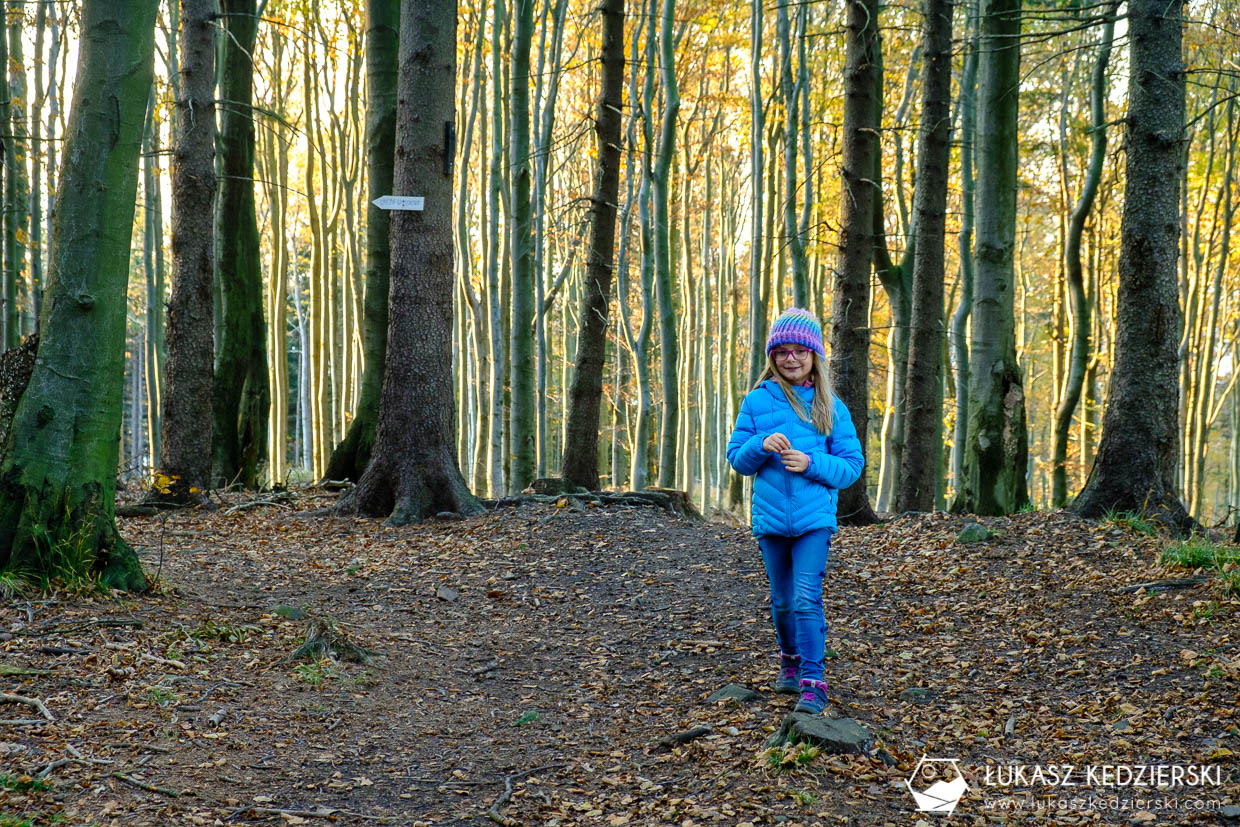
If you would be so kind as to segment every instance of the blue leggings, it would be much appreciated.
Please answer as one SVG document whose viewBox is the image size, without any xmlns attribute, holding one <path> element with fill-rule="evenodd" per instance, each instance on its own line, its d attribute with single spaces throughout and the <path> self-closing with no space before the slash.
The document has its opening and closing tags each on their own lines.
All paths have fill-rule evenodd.
<svg viewBox="0 0 1240 827">
<path fill-rule="evenodd" d="M 822 586 L 832 533 L 831 529 L 818 529 L 796 537 L 768 535 L 758 539 L 770 585 L 771 614 L 781 652 L 790 655 L 799 655 L 801 659 L 799 673 L 801 679 L 821 680 L 823 676 L 826 627 L 822 599 Z"/>
</svg>

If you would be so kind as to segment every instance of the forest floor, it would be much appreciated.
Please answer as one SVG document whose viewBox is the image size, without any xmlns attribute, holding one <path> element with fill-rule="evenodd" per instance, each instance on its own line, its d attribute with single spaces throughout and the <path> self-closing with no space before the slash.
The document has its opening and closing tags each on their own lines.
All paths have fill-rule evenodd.
<svg viewBox="0 0 1240 827">
<path fill-rule="evenodd" d="M 1057 511 L 983 520 L 992 537 L 979 543 L 956 542 L 964 517 L 913 514 L 837 534 L 826 574 L 831 716 L 854 718 L 875 737 L 866 755 L 830 755 L 800 746 L 765 748 L 795 699 L 769 691 L 777 664 L 760 556 L 747 528 L 671 516 L 651 507 L 525 505 L 467 519 L 391 529 L 377 520 L 310 516 L 332 497 L 313 490 L 276 505 L 121 520 L 121 529 L 159 580 L 154 593 L 133 597 L 50 597 L 0 603 L 0 691 L 43 702 L 51 721 L 31 702 L 0 703 L 0 825 L 484 824 L 890 824 L 947 823 L 918 812 L 906 784 L 923 756 L 956 760 L 968 784 L 951 823 L 1220 823 L 1240 805 L 1237 607 L 1216 585 L 1122 593 L 1122 586 L 1185 574 L 1157 566 L 1157 552 L 1169 542 L 1120 524 L 1086 522 Z M 315 619 L 331 619 L 350 640 L 377 653 L 368 663 L 288 660 Z M 1124 786 L 1123 766 L 1210 766 L 1198 787 Z M 707 703 L 710 693 L 733 682 L 762 693 L 755 701 Z M 661 740 L 699 725 L 711 733 L 670 749 Z"/>
</svg>

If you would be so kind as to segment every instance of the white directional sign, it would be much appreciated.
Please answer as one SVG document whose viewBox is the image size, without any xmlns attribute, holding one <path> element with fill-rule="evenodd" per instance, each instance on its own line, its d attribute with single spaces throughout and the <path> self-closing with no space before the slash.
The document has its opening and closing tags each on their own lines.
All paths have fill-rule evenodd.
<svg viewBox="0 0 1240 827">
<path fill-rule="evenodd" d="M 424 208 L 424 197 L 402 196 L 386 195 L 374 200 L 374 205 L 383 210 L 403 210 L 422 211 Z"/>
</svg>

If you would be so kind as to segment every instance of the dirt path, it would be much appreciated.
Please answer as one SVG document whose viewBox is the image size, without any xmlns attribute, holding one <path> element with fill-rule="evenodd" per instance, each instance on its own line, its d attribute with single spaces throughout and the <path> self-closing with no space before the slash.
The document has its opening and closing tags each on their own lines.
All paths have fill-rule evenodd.
<svg viewBox="0 0 1240 827">
<path fill-rule="evenodd" d="M 0 611 L 2 665 L 47 673 L 0 676 L 0 691 L 42 699 L 55 721 L 24 704 L 0 704 L 0 727 L 0 824 L 184 824 L 307 823 L 490 824 L 489 809 L 514 824 L 913 823 L 919 818 L 905 784 L 922 755 L 957 758 L 970 786 L 953 817 L 966 823 L 1218 823 L 1220 813 L 1185 810 L 1193 802 L 1238 803 L 1236 604 L 1208 586 L 1148 594 L 1117 594 L 1119 586 L 1169 575 L 1152 564 L 1159 541 L 1115 526 L 1038 513 L 985 522 L 997 533 L 982 544 L 955 544 L 962 519 L 941 515 L 900 518 L 884 526 L 842 531 L 833 547 L 827 585 L 832 715 L 854 717 L 876 737 L 871 755 L 835 756 L 763 748 L 792 702 L 765 689 L 775 665 L 760 557 L 747 530 L 674 518 L 651 508 L 526 506 L 471 520 L 392 529 L 374 521 L 303 517 L 327 498 L 302 497 L 295 512 L 276 507 L 124 521 L 122 528 L 154 570 L 163 544 L 162 593 L 120 602 L 92 599 L 9 602 Z M 986 782 L 985 772 L 1020 765 L 1112 766 L 1158 764 L 1216 766 L 1219 785 L 1166 791 L 1097 784 L 1066 790 L 1033 783 L 1014 791 Z M 368 664 L 286 662 L 312 618 L 327 617 L 356 642 L 381 654 Z M 1060 803 L 1092 794 L 1106 799 L 1169 798 L 1177 807 L 1127 812 Z M 762 690 L 762 699 L 743 705 L 706 704 L 706 695 L 730 682 Z M 700 725 L 712 734 L 668 751 L 659 739 Z M 931 690 L 920 704 L 900 697 L 911 686 Z M 1065 809 L 1036 811 L 1029 793 Z"/>
</svg>

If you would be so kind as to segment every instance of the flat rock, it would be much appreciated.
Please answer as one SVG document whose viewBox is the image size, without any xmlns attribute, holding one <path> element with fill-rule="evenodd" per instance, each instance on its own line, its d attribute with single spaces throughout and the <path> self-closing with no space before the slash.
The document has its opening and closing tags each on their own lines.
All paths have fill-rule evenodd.
<svg viewBox="0 0 1240 827">
<path fill-rule="evenodd" d="M 957 542 L 962 543 L 969 543 L 983 541 L 989 538 L 990 533 L 982 524 L 975 522 L 969 522 L 964 527 L 959 534 L 957 538 Z"/>
<path fill-rule="evenodd" d="M 872 742 L 872 737 L 866 728 L 851 718 L 829 718 L 824 716 L 793 712 L 786 717 L 779 730 L 765 742 L 768 747 L 778 746 L 788 740 L 808 742 L 822 747 L 824 751 L 833 754 L 864 754 Z"/>
<path fill-rule="evenodd" d="M 1240 806 L 1234 805 L 1226 805 L 1219 810 L 1219 815 L 1224 818 L 1232 820 L 1240 819 Z"/>
<path fill-rule="evenodd" d="M 436 596 L 441 600 L 448 602 L 454 601 L 458 598 L 459 594 L 457 591 L 445 585 L 440 585 L 436 592 Z"/>
<path fill-rule="evenodd" d="M 899 696 L 900 700 L 908 703 L 921 704 L 928 703 L 935 699 L 936 695 L 935 691 L 920 687 L 909 687 L 902 691 Z"/>
<path fill-rule="evenodd" d="M 734 700 L 740 703 L 745 703 L 757 700 L 763 696 L 759 693 L 746 687 L 735 684 L 729 684 L 711 694 L 708 699 L 708 703 L 712 703 L 723 700 Z"/>
</svg>

